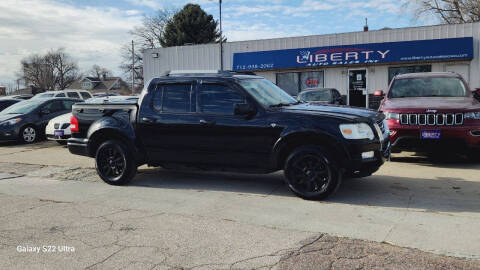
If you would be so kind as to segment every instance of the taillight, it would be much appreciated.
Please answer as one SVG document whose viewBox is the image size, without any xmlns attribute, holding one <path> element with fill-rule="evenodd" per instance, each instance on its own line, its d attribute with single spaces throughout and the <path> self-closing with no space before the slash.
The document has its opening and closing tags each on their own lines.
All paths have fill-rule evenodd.
<svg viewBox="0 0 480 270">
<path fill-rule="evenodd" d="M 78 120 L 75 116 L 72 115 L 70 119 L 70 128 L 71 132 L 77 132 L 79 131 L 79 127 Z"/>
</svg>

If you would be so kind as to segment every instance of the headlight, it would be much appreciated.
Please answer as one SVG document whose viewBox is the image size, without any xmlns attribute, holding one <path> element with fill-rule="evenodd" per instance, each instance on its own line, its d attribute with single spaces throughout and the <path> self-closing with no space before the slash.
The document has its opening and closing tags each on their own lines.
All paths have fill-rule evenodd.
<svg viewBox="0 0 480 270">
<path fill-rule="evenodd" d="M 342 134 L 346 139 L 368 139 L 372 140 L 374 139 L 374 135 L 373 131 L 369 125 L 365 123 L 359 123 L 355 124 L 342 124 L 339 126 Z"/>
<path fill-rule="evenodd" d="M 467 112 L 469 113 L 465 113 L 464 116 L 465 119 L 469 119 L 480 120 L 480 112 Z"/>
<path fill-rule="evenodd" d="M 391 119 L 395 119 L 397 120 L 401 117 L 398 116 L 400 115 L 399 113 L 385 112 L 384 113 L 384 114 L 387 120 Z"/>
<path fill-rule="evenodd" d="M 0 123 L 0 126 L 5 126 L 14 125 L 22 121 L 22 119 L 20 118 L 14 118 L 16 119 L 11 119 Z"/>
</svg>

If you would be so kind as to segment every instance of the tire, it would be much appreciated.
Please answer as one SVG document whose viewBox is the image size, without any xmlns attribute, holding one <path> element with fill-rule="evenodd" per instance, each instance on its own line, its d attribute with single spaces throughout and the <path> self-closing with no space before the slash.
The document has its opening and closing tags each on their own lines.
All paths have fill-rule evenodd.
<svg viewBox="0 0 480 270">
<path fill-rule="evenodd" d="M 480 151 L 475 149 L 471 149 L 473 150 L 469 150 L 466 155 L 469 161 L 476 163 L 480 163 Z"/>
<path fill-rule="evenodd" d="M 296 149 L 289 155 L 285 163 L 284 171 L 286 183 L 290 190 L 298 196 L 307 200 L 322 200 L 335 193 L 340 186 L 342 179 L 342 173 L 339 169 L 336 161 L 329 153 L 322 148 L 317 146 L 305 146 Z"/>
<path fill-rule="evenodd" d="M 35 142 L 37 141 L 39 137 L 39 133 L 36 127 L 32 125 L 28 125 L 20 129 L 19 136 L 19 141 L 26 144 L 30 144 Z"/>
<path fill-rule="evenodd" d="M 110 140 L 101 144 L 96 153 L 95 162 L 97 172 L 101 179 L 105 182 L 112 185 L 124 185 L 133 179 L 137 171 L 137 166 L 130 149 L 120 141 L 114 140 Z"/>
</svg>

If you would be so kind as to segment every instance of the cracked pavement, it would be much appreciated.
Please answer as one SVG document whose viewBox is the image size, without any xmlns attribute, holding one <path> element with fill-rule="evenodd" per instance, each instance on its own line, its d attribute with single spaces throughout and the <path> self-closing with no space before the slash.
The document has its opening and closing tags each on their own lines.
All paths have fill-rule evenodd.
<svg viewBox="0 0 480 270">
<path fill-rule="evenodd" d="M 30 146 L 0 146 L 0 269 L 238 269 L 480 269 L 480 237 L 478 233 L 480 217 L 480 180 L 478 176 L 479 165 L 455 160 L 432 160 L 411 154 L 399 155 L 376 175 L 362 180 L 347 180 L 333 199 L 323 202 L 304 201 L 291 195 L 282 182 L 282 174 L 260 175 L 248 175 L 202 172 L 180 172 L 142 167 L 135 181 L 128 187 L 116 187 L 103 184 L 96 175 L 91 158 L 75 158 L 63 147 L 46 142 Z M 57 246 L 57 252 L 26 253 L 17 251 L 18 246 L 31 247 Z M 74 247 L 73 251 L 59 251 L 65 247 Z M 48 152 L 57 156 L 46 158 Z"/>
</svg>

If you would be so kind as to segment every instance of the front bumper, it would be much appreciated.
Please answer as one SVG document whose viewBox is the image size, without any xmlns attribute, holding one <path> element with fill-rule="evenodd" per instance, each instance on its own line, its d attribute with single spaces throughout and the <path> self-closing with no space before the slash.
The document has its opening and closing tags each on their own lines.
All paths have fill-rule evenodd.
<svg viewBox="0 0 480 270">
<path fill-rule="evenodd" d="M 480 127 L 478 126 L 465 125 L 459 126 L 407 126 L 389 123 L 389 127 L 391 132 L 391 136 L 392 146 L 394 150 L 412 150 L 431 147 L 435 147 L 441 145 L 457 149 L 462 148 L 473 149 L 480 148 L 480 136 L 475 134 L 480 131 Z M 440 139 L 430 140 L 421 139 L 421 130 L 438 130 L 442 133 Z"/>
<path fill-rule="evenodd" d="M 18 139 L 19 133 L 19 127 L 17 126 L 4 126 L 0 127 L 0 141 L 14 141 Z"/>
<path fill-rule="evenodd" d="M 68 140 L 67 146 L 69 150 L 70 153 L 77 155 L 87 156 L 90 157 L 90 155 L 88 149 L 88 139 L 70 138 Z"/>
<path fill-rule="evenodd" d="M 364 141 L 360 143 L 350 143 L 347 148 L 349 153 L 350 157 L 347 162 L 344 166 L 348 172 L 367 176 L 375 172 L 390 158 L 391 150 L 391 145 L 389 135 L 385 132 L 381 141 L 377 139 L 373 141 L 369 142 Z M 362 153 L 366 153 L 369 152 L 373 152 L 373 157 L 367 158 L 362 157 Z"/>
</svg>

